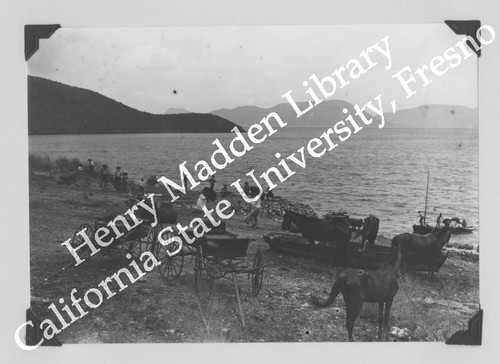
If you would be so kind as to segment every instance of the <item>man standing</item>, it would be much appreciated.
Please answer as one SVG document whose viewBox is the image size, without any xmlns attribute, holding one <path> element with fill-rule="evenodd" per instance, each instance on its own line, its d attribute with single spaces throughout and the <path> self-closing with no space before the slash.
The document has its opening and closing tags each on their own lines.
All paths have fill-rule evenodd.
<svg viewBox="0 0 500 364">
<path fill-rule="evenodd" d="M 89 175 L 92 176 L 93 176 L 94 170 L 94 163 L 92 159 L 88 159 L 88 165 Z"/>
<path fill-rule="evenodd" d="M 421 211 L 418 211 L 420 217 L 419 222 L 422 227 L 424 224 L 424 218 L 425 220 L 424 216 Z"/>
<path fill-rule="evenodd" d="M 436 228 L 439 229 L 440 227 L 440 225 L 443 219 L 441 212 L 437 218 L 436 223 Z"/>
</svg>

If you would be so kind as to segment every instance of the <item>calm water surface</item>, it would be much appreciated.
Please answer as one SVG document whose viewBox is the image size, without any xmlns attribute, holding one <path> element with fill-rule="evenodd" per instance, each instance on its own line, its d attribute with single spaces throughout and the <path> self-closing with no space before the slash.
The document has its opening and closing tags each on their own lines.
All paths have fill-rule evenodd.
<svg viewBox="0 0 500 364">
<path fill-rule="evenodd" d="M 311 157 L 306 153 L 306 168 L 302 169 L 290 162 L 289 167 L 298 172 L 274 190 L 275 194 L 309 204 L 320 215 L 332 210 L 346 210 L 352 217 L 364 217 L 371 213 L 376 215 L 381 219 L 380 233 L 387 237 L 410 230 L 412 224 L 418 222 L 417 210 L 424 210 L 427 174 L 430 170 L 430 180 L 428 204 L 428 222 L 433 223 L 440 212 L 445 217 L 466 218 L 469 225 L 478 226 L 478 130 L 430 129 L 380 129 L 375 128 L 362 130 L 330 152 L 317 159 Z M 211 143 L 218 137 L 224 146 L 228 146 L 235 134 L 137 134 L 29 136 L 30 153 L 52 157 L 75 157 L 85 161 L 89 158 L 108 164 L 112 170 L 119 165 L 134 179 L 149 175 L 165 176 L 175 181 L 179 178 L 178 165 L 186 160 L 190 171 L 199 159 L 208 160 L 215 149 Z M 284 157 L 296 151 L 314 137 L 318 137 L 326 130 L 319 128 L 286 128 L 270 137 L 216 175 L 216 190 L 220 190 L 223 182 L 229 184 L 240 178 L 244 181 L 250 179 L 244 175 L 254 168 L 256 177 L 280 161 L 274 156 L 278 151 Z M 452 241 L 478 244 L 478 231 L 472 234 L 452 237 Z"/>
</svg>

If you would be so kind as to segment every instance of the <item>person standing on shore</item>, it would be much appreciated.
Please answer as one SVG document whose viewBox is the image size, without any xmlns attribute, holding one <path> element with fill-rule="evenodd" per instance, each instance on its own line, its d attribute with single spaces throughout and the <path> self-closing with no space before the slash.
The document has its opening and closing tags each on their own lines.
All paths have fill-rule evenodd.
<svg viewBox="0 0 500 364">
<path fill-rule="evenodd" d="M 94 163 L 92 159 L 88 159 L 88 165 L 89 175 L 92 176 L 93 176 L 94 170 Z"/>
<path fill-rule="evenodd" d="M 114 186 L 117 191 L 121 191 L 122 178 L 121 167 L 117 166 L 116 169 L 114 176 Z"/>
<path fill-rule="evenodd" d="M 271 191 L 269 187 L 268 187 L 266 192 L 266 197 L 267 201 L 271 201 L 274 200 L 274 195 L 272 191 Z"/>
<path fill-rule="evenodd" d="M 146 193 L 145 192 L 146 183 L 144 177 L 142 178 L 141 179 L 138 184 L 139 186 L 139 192 L 142 194 Z"/>
<path fill-rule="evenodd" d="M 221 191 L 221 197 L 223 198 L 227 196 L 228 194 L 229 196 L 229 191 L 227 187 L 227 184 L 223 184 L 223 187 Z"/>
<path fill-rule="evenodd" d="M 209 180 L 210 188 L 209 186 L 210 190 L 214 191 L 214 187 L 216 182 L 214 175 L 213 174 Z"/>
<path fill-rule="evenodd" d="M 252 205 L 251 212 L 245 217 L 244 222 L 248 224 L 249 223 L 251 223 L 253 228 L 259 228 L 259 219 L 261 208 L 261 199 L 262 201 L 264 195 L 262 194 L 257 200 L 252 203 Z"/>
<path fill-rule="evenodd" d="M 436 223 L 436 228 L 439 229 L 442 221 L 443 219 L 441 212 L 437 218 Z"/>
<path fill-rule="evenodd" d="M 101 180 L 100 185 L 101 188 L 106 188 L 107 186 L 109 176 L 110 172 L 107 165 L 105 164 L 103 164 L 101 168 L 100 175 Z"/>
</svg>

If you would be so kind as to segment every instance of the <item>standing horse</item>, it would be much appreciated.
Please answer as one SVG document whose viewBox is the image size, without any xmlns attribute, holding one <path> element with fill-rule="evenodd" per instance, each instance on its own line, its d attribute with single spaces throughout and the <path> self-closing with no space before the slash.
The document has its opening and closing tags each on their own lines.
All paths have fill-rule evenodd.
<svg viewBox="0 0 500 364">
<path fill-rule="evenodd" d="M 452 232 L 450 228 L 444 227 L 424 236 L 408 233 L 400 234 L 393 238 L 392 245 L 397 244 L 401 248 L 402 262 L 401 269 L 405 268 L 411 258 L 417 257 L 421 258 L 422 257 L 433 258 L 438 256 L 441 254 L 443 246 L 449 242 Z"/>
<path fill-rule="evenodd" d="M 364 302 L 379 304 L 378 327 L 378 339 L 381 340 L 382 334 L 382 326 L 385 333 L 385 340 L 387 340 L 389 315 L 393 300 L 399 288 L 398 281 L 401 258 L 401 251 L 399 246 L 396 241 L 393 245 L 388 261 L 377 270 L 367 271 L 355 269 L 349 269 L 341 273 L 339 277 L 333 285 L 329 296 L 327 300 L 322 302 L 316 296 L 311 295 L 312 303 L 318 307 L 327 307 L 334 303 L 337 296 L 342 293 L 344 299 L 346 310 L 346 325 L 349 341 L 354 341 L 353 336 L 353 330 L 354 324 L 361 311 Z"/>
<path fill-rule="evenodd" d="M 308 240 L 311 245 L 315 245 L 315 241 L 337 244 L 339 244 L 346 249 L 350 241 L 352 234 L 350 226 L 344 218 L 339 217 L 324 219 L 319 219 L 314 217 L 310 217 L 299 214 L 292 211 L 286 211 L 283 217 L 282 228 L 284 230 L 290 230 L 292 226 L 292 223 L 296 225 L 302 234 L 302 236 Z"/>
<path fill-rule="evenodd" d="M 370 245 L 374 245 L 379 229 L 379 220 L 375 215 L 370 215 L 364 219 L 362 230 L 362 250 L 364 251 L 366 247 L 366 241 Z"/>
</svg>

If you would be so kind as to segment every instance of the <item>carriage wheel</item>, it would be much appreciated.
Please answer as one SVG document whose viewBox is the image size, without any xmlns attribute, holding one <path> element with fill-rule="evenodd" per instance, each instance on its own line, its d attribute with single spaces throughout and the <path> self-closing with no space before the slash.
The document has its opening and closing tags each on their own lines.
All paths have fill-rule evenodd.
<svg viewBox="0 0 500 364">
<path fill-rule="evenodd" d="M 171 281 L 175 279 L 179 276 L 182 271 L 184 262 L 184 254 L 182 254 L 182 250 L 176 254 L 172 256 L 168 255 L 173 253 L 179 249 L 180 243 L 176 242 L 171 243 L 167 245 L 164 245 L 157 241 L 155 235 L 154 239 L 156 247 L 155 251 L 155 255 L 160 264 L 158 267 L 159 272 L 166 281 Z M 165 240 L 167 240 L 173 236 L 171 233 L 166 233 L 161 237 Z"/>
<path fill-rule="evenodd" d="M 198 245 L 196 249 L 195 263 L 194 272 L 194 282 L 195 290 L 198 291 L 201 279 L 202 272 L 203 266 L 203 256 L 202 249 L 201 245 Z"/>
<path fill-rule="evenodd" d="M 263 275 L 264 271 L 263 262 L 263 254 L 261 249 L 258 249 L 255 255 L 253 263 L 253 272 L 251 273 L 252 285 L 252 296 L 256 297 L 259 293 L 261 289 L 262 285 Z"/>
<path fill-rule="evenodd" d="M 139 259 L 143 251 L 142 246 L 143 242 L 139 231 L 131 230 L 123 239 L 121 246 L 121 252 L 124 257 L 128 254 L 132 255 L 132 259 Z"/>
<path fill-rule="evenodd" d="M 205 262 L 204 266 L 207 273 L 207 274 L 212 281 L 224 277 L 223 267 L 231 262 L 230 261 L 229 259 L 220 259 L 212 257 L 205 257 L 204 262 Z"/>
<path fill-rule="evenodd" d="M 92 226 L 89 224 L 85 223 L 80 225 L 75 232 L 71 241 L 71 245 L 74 249 L 79 246 L 86 241 L 79 233 L 84 230 L 86 235 L 94 242 L 94 232 Z M 91 253 L 91 249 L 86 245 L 77 252 L 79 256 L 82 260 L 88 257 Z"/>
<path fill-rule="evenodd" d="M 147 242 L 144 251 L 149 251 L 155 255 L 156 257 L 156 251 L 159 244 L 158 238 L 157 237 L 162 228 L 158 229 L 158 226 L 154 228 L 150 228 L 147 237 Z"/>
</svg>

